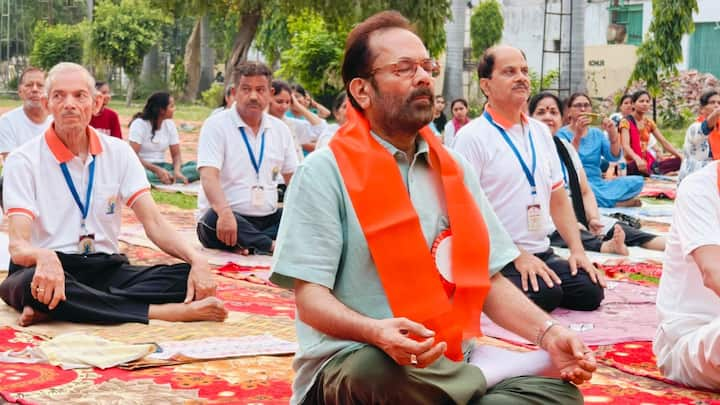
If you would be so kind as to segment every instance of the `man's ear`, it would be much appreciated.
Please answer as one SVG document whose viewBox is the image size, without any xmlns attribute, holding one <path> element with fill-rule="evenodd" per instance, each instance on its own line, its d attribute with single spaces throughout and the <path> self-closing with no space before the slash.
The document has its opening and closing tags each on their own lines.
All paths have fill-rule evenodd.
<svg viewBox="0 0 720 405">
<path fill-rule="evenodd" d="M 348 89 L 350 93 L 362 109 L 368 109 L 371 105 L 370 90 L 370 84 L 368 80 L 361 78 L 354 78 L 348 85 Z"/>
<path fill-rule="evenodd" d="M 489 97 L 489 79 L 487 78 L 481 78 L 479 82 L 479 85 L 483 93 L 486 97 L 486 98 Z"/>
</svg>

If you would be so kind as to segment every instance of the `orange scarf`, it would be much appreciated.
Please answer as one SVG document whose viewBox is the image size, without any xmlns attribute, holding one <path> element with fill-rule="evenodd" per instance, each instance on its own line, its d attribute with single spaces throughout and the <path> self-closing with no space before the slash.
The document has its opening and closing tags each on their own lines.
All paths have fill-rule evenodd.
<svg viewBox="0 0 720 405">
<path fill-rule="evenodd" d="M 713 160 L 720 160 L 720 125 L 716 124 L 708 136 L 708 141 L 712 154 Z M 706 119 L 702 116 L 698 117 L 698 122 L 702 122 Z"/>
<path fill-rule="evenodd" d="M 458 362 L 463 359 L 461 343 L 464 337 L 480 335 L 480 318 L 483 304 L 489 290 L 489 238 L 486 226 L 476 202 L 463 183 L 463 170 L 443 147 L 427 126 L 418 132 L 429 146 L 429 165 L 438 171 L 442 184 L 453 236 L 451 252 L 452 274 L 457 287 L 452 299 L 446 294 L 432 256 L 424 238 L 420 222 L 394 158 L 386 149 L 370 135 L 369 121 L 348 104 L 346 121 L 330 144 L 352 204 L 358 218 L 391 308 L 395 317 L 404 317 L 420 323 L 435 331 L 435 341 L 448 343 L 447 357 Z"/>
</svg>

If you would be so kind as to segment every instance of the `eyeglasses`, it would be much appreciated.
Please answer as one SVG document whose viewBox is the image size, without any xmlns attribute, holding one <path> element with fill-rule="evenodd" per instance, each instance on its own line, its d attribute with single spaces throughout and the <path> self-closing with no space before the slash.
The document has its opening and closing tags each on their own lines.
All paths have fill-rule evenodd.
<svg viewBox="0 0 720 405">
<path fill-rule="evenodd" d="M 414 77 L 417 71 L 418 66 L 433 77 L 437 77 L 440 72 L 440 65 L 436 60 L 427 58 L 428 59 L 411 60 L 413 59 L 402 59 L 396 62 L 381 66 L 371 70 L 370 75 L 371 76 L 375 75 L 378 71 L 388 69 L 394 74 L 399 77 L 406 78 Z"/>
<path fill-rule="evenodd" d="M 575 103 L 570 106 L 573 108 L 582 109 L 586 109 L 591 108 L 591 104 L 589 103 Z"/>
</svg>

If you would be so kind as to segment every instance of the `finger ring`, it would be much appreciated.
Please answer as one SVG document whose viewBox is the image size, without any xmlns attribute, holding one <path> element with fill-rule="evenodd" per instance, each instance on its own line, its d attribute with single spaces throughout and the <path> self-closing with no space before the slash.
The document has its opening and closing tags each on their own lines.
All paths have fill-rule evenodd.
<svg viewBox="0 0 720 405">
<path fill-rule="evenodd" d="M 44 292 L 44 288 L 40 287 L 38 287 L 36 288 L 37 292 Z"/>
<path fill-rule="evenodd" d="M 417 365 L 418 363 L 417 358 L 415 354 L 411 354 L 410 357 L 410 361 L 411 365 Z"/>
</svg>

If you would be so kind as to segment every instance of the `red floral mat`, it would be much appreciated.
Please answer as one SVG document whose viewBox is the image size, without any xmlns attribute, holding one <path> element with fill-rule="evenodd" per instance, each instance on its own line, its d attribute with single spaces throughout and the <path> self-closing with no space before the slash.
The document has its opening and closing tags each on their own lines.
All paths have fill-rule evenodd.
<svg viewBox="0 0 720 405">
<path fill-rule="evenodd" d="M 44 364 L 22 364 L 0 363 L 0 386 L 7 400 L 22 399 L 37 404 L 65 402 L 73 403 L 82 397 L 82 403 L 134 403 L 138 404 L 161 403 L 174 404 L 197 403 L 220 404 L 287 404 L 290 398 L 292 377 L 291 356 L 259 356 L 188 364 L 130 371 L 117 368 L 102 370 L 98 369 L 66 370 Z M 231 311 L 286 318 L 294 316 L 294 299 L 291 293 L 277 288 L 224 278 L 219 281 L 218 295 Z M 36 345 L 40 339 L 30 334 L 18 331 L 8 326 L 1 326 L 0 331 L 0 351 L 17 350 Z M 257 325 L 257 333 L 272 332 L 272 318 L 266 318 L 271 321 Z M 281 337 L 288 338 L 282 333 L 277 333 Z M 131 324 L 127 332 L 134 330 Z M 120 333 L 113 330 L 110 335 Z"/>
<path fill-rule="evenodd" d="M 621 263 L 615 264 L 595 264 L 598 268 L 604 271 L 608 279 L 623 280 L 650 286 L 657 286 L 660 277 L 662 273 L 662 263 L 652 263 L 648 262 L 642 263 Z"/>
<path fill-rule="evenodd" d="M 290 356 L 258 356 L 253 357 L 187 364 L 130 371 L 117 368 L 103 369 L 64 370 L 45 364 L 22 364 L 0 363 L 0 404 L 4 395 L 7 401 L 23 400 L 33 404 L 58 403 L 62 402 L 92 404 L 118 403 L 129 404 L 249 404 L 288 404 L 293 375 Z M 294 296 L 292 292 L 275 287 L 219 276 L 217 296 L 226 302 L 226 308 L 231 311 L 289 319 L 295 316 Z M 8 326 L 0 326 L 0 351 L 17 350 L 37 344 L 40 340 L 31 334 L 20 332 Z M 121 249 L 135 265 L 178 261 L 168 255 L 151 249 L 122 244 Z M 254 324 L 257 333 L 272 333 L 273 318 L 265 318 L 263 323 Z M 288 339 L 284 324 L 276 335 Z M 111 339 L 120 331 L 108 331 L 106 338 Z M 143 332 L 128 328 L 134 336 Z M 199 334 L 209 333 L 198 329 Z"/>
<path fill-rule="evenodd" d="M 593 347 L 599 364 L 604 365 L 594 377 L 591 384 L 585 384 L 581 388 L 585 397 L 585 403 L 636 404 L 720 404 L 720 393 L 716 393 L 688 388 L 670 381 L 661 374 L 656 365 L 656 359 L 652 351 L 652 342 L 628 342 L 611 345 Z"/>
</svg>

